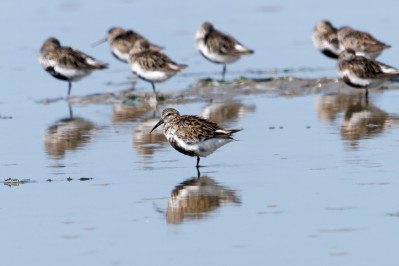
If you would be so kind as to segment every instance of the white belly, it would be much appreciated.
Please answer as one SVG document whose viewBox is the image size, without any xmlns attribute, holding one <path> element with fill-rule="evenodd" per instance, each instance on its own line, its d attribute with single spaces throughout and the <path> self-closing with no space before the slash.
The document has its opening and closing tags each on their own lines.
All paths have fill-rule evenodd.
<svg viewBox="0 0 399 266">
<path fill-rule="evenodd" d="M 57 66 L 54 66 L 54 71 L 67 78 L 71 81 L 77 81 L 86 76 L 90 74 L 92 72 L 89 70 L 83 70 L 76 68 L 66 68 L 59 65 L 55 65 Z"/>
<path fill-rule="evenodd" d="M 127 63 L 129 62 L 129 53 L 124 53 L 112 46 L 111 45 L 111 50 L 114 55 L 120 60 Z"/>
<path fill-rule="evenodd" d="M 209 60 L 215 63 L 227 64 L 232 63 L 236 61 L 241 57 L 238 56 L 232 56 L 224 55 L 217 53 L 210 52 L 207 46 L 202 42 L 197 42 L 197 48 L 202 54 L 205 57 Z"/>
<path fill-rule="evenodd" d="M 201 157 L 205 157 L 211 154 L 219 148 L 224 145 L 230 142 L 234 141 L 234 139 L 226 138 L 212 138 L 205 141 L 200 142 L 193 144 L 188 144 L 182 140 L 178 138 L 175 138 L 176 141 L 179 146 L 187 151 L 189 151 L 194 152 L 197 156 Z M 169 142 L 171 138 L 175 137 L 171 135 L 167 136 L 166 136 Z"/>
<path fill-rule="evenodd" d="M 162 82 L 168 79 L 174 75 L 174 74 L 169 73 L 161 71 L 156 70 L 154 71 L 149 71 L 144 69 L 137 63 L 132 63 L 130 66 L 132 71 L 138 76 L 146 80 L 153 82 Z"/>
</svg>

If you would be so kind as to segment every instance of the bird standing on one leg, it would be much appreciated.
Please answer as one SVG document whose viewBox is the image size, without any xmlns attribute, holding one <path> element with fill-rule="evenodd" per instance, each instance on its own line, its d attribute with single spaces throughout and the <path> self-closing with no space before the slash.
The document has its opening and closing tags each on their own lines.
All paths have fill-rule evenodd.
<svg viewBox="0 0 399 266">
<path fill-rule="evenodd" d="M 357 88 L 365 88 L 366 90 L 365 95 L 367 99 L 368 95 L 368 89 L 370 88 L 377 87 L 386 81 L 390 79 L 397 78 L 399 77 L 399 71 L 395 68 L 390 66 L 366 57 L 360 56 L 356 56 L 355 51 L 351 49 L 347 49 L 339 55 L 337 63 L 337 67 L 339 75 L 343 80 L 347 84 L 352 87 Z"/>
<path fill-rule="evenodd" d="M 177 110 L 172 108 L 168 108 L 163 111 L 160 121 L 154 126 L 150 133 L 162 124 L 164 124 L 163 133 L 171 145 L 173 147 L 178 151 L 188 156 L 197 157 L 197 162 L 196 167 L 199 168 L 200 157 L 206 157 L 222 146 L 235 140 L 231 135 L 243 129 L 237 129 L 227 130 L 220 127 L 215 123 L 211 121 L 198 116 L 186 115 L 181 116 Z"/>
<path fill-rule="evenodd" d="M 38 56 L 39 62 L 45 70 L 55 78 L 68 81 L 68 97 L 70 94 L 72 85 L 71 82 L 80 80 L 82 78 L 88 75 L 93 71 L 107 68 L 108 64 L 102 62 L 78 50 L 68 47 L 61 46 L 59 41 L 55 38 L 52 37 L 47 39 L 43 45 Z"/>
<path fill-rule="evenodd" d="M 196 43 L 196 47 L 204 57 L 212 62 L 216 63 L 223 64 L 222 81 L 224 81 L 226 69 L 226 64 L 232 63 L 238 60 L 242 55 L 247 55 L 255 52 L 245 47 L 240 43 L 232 37 L 215 29 L 212 24 L 208 22 L 201 23 L 201 25 L 195 36 Z"/>
<path fill-rule="evenodd" d="M 130 57 L 129 64 L 132 71 L 140 78 L 146 81 L 151 83 L 154 93 L 156 93 L 155 83 L 162 82 L 172 77 L 178 72 L 183 69 L 187 68 L 187 65 L 178 64 L 171 60 L 168 56 L 163 53 L 159 51 L 155 51 L 150 49 L 150 44 L 145 40 L 138 40 L 130 51 Z"/>
</svg>

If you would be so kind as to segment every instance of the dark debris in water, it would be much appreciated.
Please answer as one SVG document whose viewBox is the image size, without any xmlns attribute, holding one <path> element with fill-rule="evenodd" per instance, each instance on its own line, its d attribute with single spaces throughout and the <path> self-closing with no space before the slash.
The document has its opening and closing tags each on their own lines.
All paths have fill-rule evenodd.
<svg viewBox="0 0 399 266">
<path fill-rule="evenodd" d="M 95 178 L 87 177 L 83 177 L 76 179 L 71 178 L 73 177 L 69 177 L 65 179 L 67 180 L 65 181 L 70 182 L 74 180 L 85 181 L 89 181 L 94 179 Z M 55 180 L 50 178 L 46 180 L 47 182 L 60 181 L 64 181 L 64 179 L 62 180 Z"/>
<path fill-rule="evenodd" d="M 388 213 L 388 216 L 397 217 L 399 217 L 399 211 L 395 213 Z"/>
</svg>

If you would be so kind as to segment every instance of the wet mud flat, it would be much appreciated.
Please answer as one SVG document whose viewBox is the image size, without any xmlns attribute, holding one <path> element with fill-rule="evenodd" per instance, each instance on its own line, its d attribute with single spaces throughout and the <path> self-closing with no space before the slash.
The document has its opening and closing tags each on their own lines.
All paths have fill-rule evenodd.
<svg viewBox="0 0 399 266">
<path fill-rule="evenodd" d="M 122 90 L 114 92 L 99 94 L 95 94 L 79 97 L 72 96 L 67 99 L 71 104 L 129 104 L 147 104 L 154 105 L 158 103 L 163 105 L 196 102 L 207 102 L 228 100 L 247 95 L 267 94 L 272 96 L 295 97 L 316 94 L 334 94 L 357 95 L 364 95 L 364 89 L 353 89 L 344 84 L 342 80 L 335 78 L 322 78 L 310 79 L 287 76 L 288 77 L 266 78 L 252 78 L 240 77 L 233 81 L 222 82 L 214 79 L 198 79 L 185 90 L 173 91 L 169 93 L 159 92 L 155 101 L 154 94 L 143 91 L 137 91 L 133 89 Z M 370 90 L 371 94 L 379 94 L 389 89 L 399 90 L 399 82 L 398 81 L 387 82 L 380 88 Z M 62 97 L 53 99 L 45 99 L 38 101 L 38 103 L 47 104 L 65 99 Z"/>
</svg>

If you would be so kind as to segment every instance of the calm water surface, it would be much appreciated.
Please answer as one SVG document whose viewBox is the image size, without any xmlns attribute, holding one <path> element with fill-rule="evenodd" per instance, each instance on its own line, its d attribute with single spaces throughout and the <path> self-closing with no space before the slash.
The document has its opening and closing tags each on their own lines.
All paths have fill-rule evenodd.
<svg viewBox="0 0 399 266">
<path fill-rule="evenodd" d="M 179 154 L 166 142 L 160 130 L 147 134 L 159 118 L 159 111 L 144 105 L 101 104 L 69 105 L 64 99 L 50 104 L 37 103 L 47 98 L 65 97 L 68 85 L 51 77 L 43 71 L 37 61 L 37 54 L 43 41 L 50 36 L 58 37 L 63 44 L 73 46 L 111 64 L 109 70 L 95 73 L 72 86 L 72 96 L 119 91 L 131 87 L 128 67 L 113 58 L 106 45 L 91 48 L 91 43 L 103 37 L 112 25 L 134 28 L 155 43 L 165 46 L 165 52 L 178 62 L 188 64 L 188 69 L 158 87 L 162 93 L 187 89 L 197 79 L 206 77 L 219 78 L 221 67 L 203 60 L 194 47 L 194 35 L 201 21 L 208 20 L 256 51 L 255 55 L 247 57 L 228 67 L 228 79 L 232 80 L 241 75 L 262 78 L 287 75 L 284 70 L 295 70 L 287 74 L 306 78 L 323 76 L 336 77 L 335 62 L 324 57 L 313 48 L 309 35 L 318 19 L 329 19 L 338 26 L 347 24 L 370 32 L 393 46 L 378 59 L 399 68 L 396 1 L 384 1 L 364 6 L 362 1 L 325 3 L 317 1 L 241 1 L 232 6 L 230 1 L 43 1 L 3 1 L 0 5 L 0 28 L 3 38 L 0 62 L 1 95 L 0 102 L 0 179 L 16 178 L 25 183 L 0 186 L 1 265 L 240 265 L 396 265 L 398 260 L 397 244 L 399 202 L 396 158 L 399 148 L 399 89 L 372 94 L 368 105 L 358 94 L 326 93 L 296 97 L 280 97 L 270 94 L 240 96 L 221 102 L 200 102 L 170 106 L 185 114 L 202 114 L 229 128 L 245 128 L 235 135 L 240 141 L 226 145 L 210 156 L 201 160 L 200 179 L 195 167 L 196 159 Z M 135 89 L 140 92 L 151 92 L 151 86 L 138 80 Z"/>
</svg>

